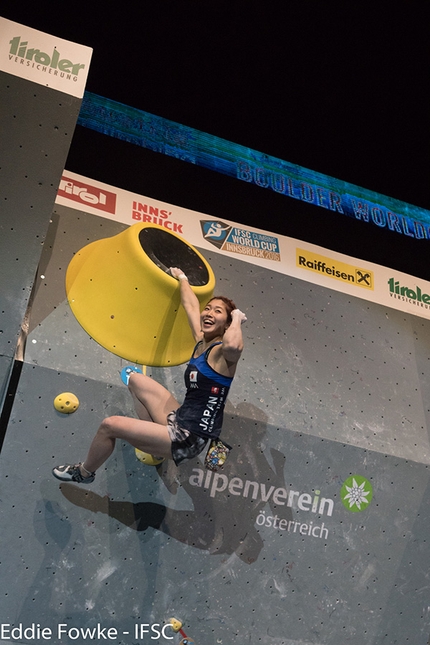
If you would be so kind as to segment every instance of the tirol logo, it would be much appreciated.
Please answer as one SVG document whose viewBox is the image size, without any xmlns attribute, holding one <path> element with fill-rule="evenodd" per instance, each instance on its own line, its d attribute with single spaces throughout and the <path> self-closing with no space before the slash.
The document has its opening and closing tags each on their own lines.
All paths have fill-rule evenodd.
<svg viewBox="0 0 430 645">
<path fill-rule="evenodd" d="M 116 206 L 116 194 L 76 180 L 63 176 L 59 186 L 58 195 L 76 202 L 87 205 L 102 211 L 115 214 Z"/>
<path fill-rule="evenodd" d="M 413 289 L 409 286 L 401 285 L 399 281 L 391 277 L 388 281 L 390 297 L 408 302 L 411 304 L 428 309 L 430 308 L 430 294 L 423 293 L 420 287 L 416 285 Z"/>
<path fill-rule="evenodd" d="M 273 236 L 235 226 L 234 227 L 218 220 L 206 220 L 200 222 L 204 239 L 206 240 L 221 250 L 264 259 L 269 260 L 280 261 L 279 239 Z"/>
<path fill-rule="evenodd" d="M 47 70 L 55 75 L 64 76 L 67 74 L 73 77 L 77 77 L 80 70 L 85 68 L 85 64 L 81 63 L 75 63 L 65 58 L 61 58 L 61 54 L 56 48 L 49 54 L 29 45 L 28 41 L 22 40 L 20 36 L 16 36 L 9 41 L 10 46 L 9 55 L 10 61 L 15 57 L 27 67 L 36 67 L 41 66 Z"/>
<path fill-rule="evenodd" d="M 346 479 L 341 489 L 341 498 L 342 502 L 347 509 L 352 512 L 359 512 L 368 508 L 373 496 L 373 491 L 370 482 L 364 477 L 357 475 L 353 475 Z"/>
</svg>

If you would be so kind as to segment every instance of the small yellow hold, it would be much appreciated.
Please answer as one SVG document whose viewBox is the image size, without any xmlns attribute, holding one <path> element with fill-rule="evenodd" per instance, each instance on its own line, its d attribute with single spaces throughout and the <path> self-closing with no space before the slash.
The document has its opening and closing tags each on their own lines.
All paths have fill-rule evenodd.
<svg viewBox="0 0 430 645">
<path fill-rule="evenodd" d="M 156 466 L 162 463 L 166 459 L 163 457 L 157 457 L 148 453 L 142 451 L 136 448 L 135 449 L 136 457 L 144 464 L 150 466 Z"/>
<path fill-rule="evenodd" d="M 68 392 L 64 393 L 60 394 L 54 399 L 54 408 L 59 412 L 66 414 L 70 414 L 76 411 L 79 406 L 79 401 L 75 394 Z"/>
<path fill-rule="evenodd" d="M 177 633 L 182 628 L 182 624 L 184 624 L 179 620 L 175 618 L 169 618 L 169 623 L 171 624 L 173 631 Z"/>
</svg>

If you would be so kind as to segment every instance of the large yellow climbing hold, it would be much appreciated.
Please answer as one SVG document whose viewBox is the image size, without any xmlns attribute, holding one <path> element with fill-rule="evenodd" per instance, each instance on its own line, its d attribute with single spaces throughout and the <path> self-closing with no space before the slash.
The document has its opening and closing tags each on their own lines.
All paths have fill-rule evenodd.
<svg viewBox="0 0 430 645">
<path fill-rule="evenodd" d="M 149 366 L 168 366 L 181 364 L 189 359 L 194 343 L 185 312 L 180 304 L 180 288 L 178 280 L 169 274 L 170 267 L 179 267 L 187 276 L 191 287 L 197 297 L 202 308 L 213 294 L 215 278 L 211 267 L 201 254 L 178 235 L 161 226 L 150 223 L 140 223 L 131 226 L 115 236 L 98 240 L 82 248 L 73 258 L 68 267 L 66 277 L 66 291 L 70 306 L 79 323 L 94 340 L 113 353 L 131 362 Z"/>
<path fill-rule="evenodd" d="M 60 394 L 54 399 L 54 407 L 57 411 L 65 414 L 69 414 L 75 412 L 79 406 L 79 401 L 75 394 L 68 392 L 64 393 Z"/>
</svg>

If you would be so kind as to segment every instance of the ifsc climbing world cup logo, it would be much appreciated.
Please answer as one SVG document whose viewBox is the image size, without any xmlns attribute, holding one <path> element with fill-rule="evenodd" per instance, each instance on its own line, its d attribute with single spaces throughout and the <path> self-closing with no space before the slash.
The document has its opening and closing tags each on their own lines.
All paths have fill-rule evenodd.
<svg viewBox="0 0 430 645">
<path fill-rule="evenodd" d="M 359 512 L 364 510 L 369 507 L 373 496 L 373 491 L 371 483 L 364 477 L 357 475 L 353 475 L 346 479 L 341 489 L 341 500 L 346 509 L 352 512 Z"/>
<path fill-rule="evenodd" d="M 209 221 L 200 221 L 201 225 L 203 236 L 206 240 L 218 248 L 222 248 L 223 245 L 228 236 L 229 232 L 231 231 L 232 227 L 220 221 L 211 220 Z"/>
<path fill-rule="evenodd" d="M 208 220 L 200 222 L 204 239 L 206 240 L 221 250 L 246 256 L 279 262 L 281 260 L 279 239 L 273 235 L 255 230 L 244 228 L 239 225 L 232 226 L 218 220 Z"/>
</svg>

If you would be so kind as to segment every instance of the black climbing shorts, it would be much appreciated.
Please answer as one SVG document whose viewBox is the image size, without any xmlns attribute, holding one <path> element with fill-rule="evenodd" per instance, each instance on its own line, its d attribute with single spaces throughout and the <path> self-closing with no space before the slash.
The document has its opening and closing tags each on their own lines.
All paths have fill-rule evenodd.
<svg viewBox="0 0 430 645">
<path fill-rule="evenodd" d="M 179 427 L 176 418 L 176 411 L 171 411 L 167 417 L 167 427 L 172 443 L 172 457 L 176 465 L 179 465 L 182 461 L 192 459 L 201 453 L 208 443 L 208 439 L 194 434 L 185 429 Z"/>
</svg>

